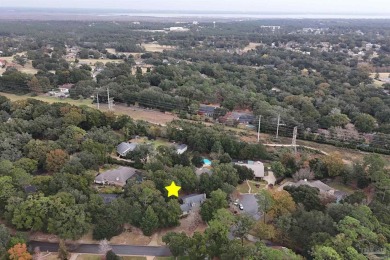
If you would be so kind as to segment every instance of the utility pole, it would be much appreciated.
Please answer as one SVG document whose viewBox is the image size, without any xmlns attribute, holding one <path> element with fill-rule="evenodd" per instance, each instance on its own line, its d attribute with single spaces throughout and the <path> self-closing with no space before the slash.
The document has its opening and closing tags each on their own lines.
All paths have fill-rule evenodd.
<svg viewBox="0 0 390 260">
<path fill-rule="evenodd" d="M 111 110 L 110 102 L 109 89 L 108 87 L 107 89 L 107 95 L 108 99 L 107 97 L 108 101 L 107 99 L 108 103 L 108 110 Z"/>
<path fill-rule="evenodd" d="M 108 104 L 108 110 L 110 110 L 110 112 L 113 108 L 113 101 L 114 100 L 110 99 L 109 90 L 109 88 L 107 88 L 107 92 Z"/>
<path fill-rule="evenodd" d="M 282 126 L 286 124 L 280 124 L 280 114 L 278 114 L 277 124 L 277 128 L 276 139 L 278 139 L 279 130 L 279 126 Z"/>
<path fill-rule="evenodd" d="M 295 155 L 297 152 L 296 140 L 297 136 L 297 127 L 298 126 L 294 127 L 293 133 L 292 146 L 294 147 Z"/>
<path fill-rule="evenodd" d="M 263 116 L 259 115 L 258 129 L 257 138 L 257 142 L 259 142 L 260 138 L 260 133 L 261 119 L 261 117 Z"/>
<path fill-rule="evenodd" d="M 97 108 L 100 109 L 99 99 L 98 92 L 97 93 Z"/>
</svg>

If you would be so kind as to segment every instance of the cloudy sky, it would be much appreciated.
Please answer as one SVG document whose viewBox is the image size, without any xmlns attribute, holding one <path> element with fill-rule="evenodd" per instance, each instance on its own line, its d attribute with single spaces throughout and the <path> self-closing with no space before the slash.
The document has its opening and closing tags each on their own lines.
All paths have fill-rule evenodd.
<svg viewBox="0 0 390 260">
<path fill-rule="evenodd" d="M 117 9 L 150 10 L 167 10 L 218 11 L 236 11 L 243 12 L 247 11 L 260 12 L 266 12 L 313 13 L 348 13 L 352 14 L 365 13 L 390 13 L 390 0 L 60 0 L 0 0 L 0 7 L 36 7 L 59 8 L 80 8 Z"/>
</svg>

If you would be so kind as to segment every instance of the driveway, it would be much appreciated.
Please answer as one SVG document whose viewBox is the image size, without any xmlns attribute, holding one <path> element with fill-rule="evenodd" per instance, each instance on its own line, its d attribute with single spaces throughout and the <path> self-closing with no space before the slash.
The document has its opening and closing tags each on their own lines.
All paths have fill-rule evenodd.
<svg viewBox="0 0 390 260">
<path fill-rule="evenodd" d="M 147 255 L 152 256 L 171 256 L 171 253 L 168 247 L 162 246 L 142 246 L 120 245 L 111 245 L 112 249 L 116 254 L 125 255 L 130 255 L 143 256 Z M 80 253 L 99 254 L 99 244 L 80 244 L 70 250 L 71 252 L 76 253 Z M 51 252 L 58 252 L 58 243 L 49 243 L 43 242 L 31 241 L 30 244 L 31 248 L 39 247 L 42 252 L 48 251 Z"/>
<path fill-rule="evenodd" d="M 241 203 L 242 204 L 244 209 L 242 211 L 238 209 L 238 211 L 246 213 L 252 216 L 254 219 L 259 220 L 261 216 L 261 214 L 258 210 L 258 206 L 257 201 L 255 197 L 255 194 L 243 194 L 239 195 L 239 203 Z"/>
<path fill-rule="evenodd" d="M 273 172 L 269 170 L 268 171 L 268 175 L 263 178 L 263 180 L 267 182 L 269 186 L 269 184 L 275 185 L 276 179 L 276 177 L 275 177 Z"/>
</svg>

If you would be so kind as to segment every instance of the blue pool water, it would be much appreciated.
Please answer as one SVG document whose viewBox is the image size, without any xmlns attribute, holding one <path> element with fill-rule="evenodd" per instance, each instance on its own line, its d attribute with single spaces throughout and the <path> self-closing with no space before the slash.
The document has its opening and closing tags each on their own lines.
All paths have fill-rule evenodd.
<svg viewBox="0 0 390 260">
<path fill-rule="evenodd" d="M 203 161 L 204 164 L 207 165 L 211 165 L 211 161 L 208 159 L 204 158 Z"/>
</svg>

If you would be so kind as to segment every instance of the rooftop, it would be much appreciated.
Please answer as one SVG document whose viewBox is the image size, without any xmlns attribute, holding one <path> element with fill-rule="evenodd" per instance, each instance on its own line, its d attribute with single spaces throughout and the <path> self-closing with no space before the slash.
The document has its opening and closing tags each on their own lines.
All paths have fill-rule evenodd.
<svg viewBox="0 0 390 260">
<path fill-rule="evenodd" d="M 262 162 L 258 161 L 254 162 L 255 161 L 249 161 L 246 163 L 236 163 L 236 165 L 244 166 L 250 169 L 252 169 L 256 178 L 263 178 L 264 176 L 264 164 Z"/>
<path fill-rule="evenodd" d="M 287 182 L 278 188 L 280 190 L 281 190 L 286 186 L 293 186 L 298 187 L 302 185 L 307 185 L 311 187 L 319 189 L 320 192 L 324 192 L 335 191 L 335 189 L 327 185 L 321 181 L 319 180 L 313 181 L 301 180 L 295 183 L 291 182 Z"/>
<path fill-rule="evenodd" d="M 118 185 L 122 186 L 126 184 L 126 181 L 130 178 L 136 173 L 136 169 L 129 167 L 119 166 L 121 167 L 119 167 L 115 169 L 109 170 L 98 175 L 95 179 L 95 183 L 100 183 L 104 184 L 105 183 Z"/>
<path fill-rule="evenodd" d="M 117 147 L 117 153 L 121 155 L 121 156 L 125 156 L 128 152 L 134 151 L 138 144 L 136 143 L 121 142 Z"/>
</svg>

